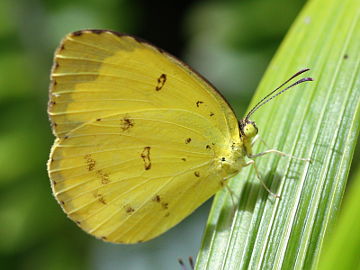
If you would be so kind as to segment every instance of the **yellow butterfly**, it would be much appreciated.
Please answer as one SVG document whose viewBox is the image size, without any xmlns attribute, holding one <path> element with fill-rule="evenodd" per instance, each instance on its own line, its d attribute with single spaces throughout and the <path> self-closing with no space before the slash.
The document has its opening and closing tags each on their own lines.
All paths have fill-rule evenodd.
<svg viewBox="0 0 360 270">
<path fill-rule="evenodd" d="M 54 195 L 67 215 L 85 231 L 106 241 L 120 243 L 135 243 L 149 240 L 161 234 L 178 223 L 224 186 L 227 180 L 238 173 L 245 166 L 256 163 L 252 160 L 246 162 L 245 157 L 254 157 L 271 152 L 282 153 L 273 149 L 256 155 L 252 155 L 252 142 L 258 131 L 255 123 L 249 120 L 249 116 L 259 107 L 275 96 L 270 97 L 277 89 L 264 98 L 244 119 L 238 121 L 230 106 L 213 86 L 189 67 L 169 54 L 135 37 L 104 30 L 82 30 L 67 35 L 57 49 L 51 74 L 50 98 L 48 111 L 55 139 L 48 163 L 48 170 Z M 292 77 L 287 81 L 307 70 L 302 70 Z M 312 78 L 305 78 L 290 86 Z"/>
</svg>

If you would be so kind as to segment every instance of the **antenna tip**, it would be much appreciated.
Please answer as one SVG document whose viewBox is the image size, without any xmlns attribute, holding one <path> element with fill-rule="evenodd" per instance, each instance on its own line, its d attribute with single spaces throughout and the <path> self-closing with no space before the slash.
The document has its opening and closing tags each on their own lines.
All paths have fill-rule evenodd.
<svg viewBox="0 0 360 270">
<path fill-rule="evenodd" d="M 310 70 L 310 68 L 305 68 L 300 70 L 295 74 L 299 74 L 298 75 L 302 73 L 306 72 Z"/>
</svg>

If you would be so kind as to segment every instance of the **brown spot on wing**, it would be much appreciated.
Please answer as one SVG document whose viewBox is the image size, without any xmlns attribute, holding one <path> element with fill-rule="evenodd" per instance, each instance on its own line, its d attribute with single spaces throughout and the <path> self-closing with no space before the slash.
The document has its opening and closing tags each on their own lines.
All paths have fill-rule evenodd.
<svg viewBox="0 0 360 270">
<path fill-rule="evenodd" d="M 84 33 L 83 32 L 81 29 L 80 31 L 76 31 L 71 34 L 74 36 L 80 36 Z"/>
<path fill-rule="evenodd" d="M 91 154 L 87 154 L 84 156 L 84 160 L 85 159 L 88 170 L 89 171 L 90 171 L 94 170 L 96 163 L 96 161 L 92 158 Z"/>
<path fill-rule="evenodd" d="M 211 149 L 211 146 L 210 145 L 206 145 L 206 149 Z"/>
<path fill-rule="evenodd" d="M 191 138 L 187 138 L 185 141 L 186 145 L 187 144 L 191 142 Z"/>
<path fill-rule="evenodd" d="M 167 53 L 161 48 L 157 47 L 154 48 L 157 49 L 160 53 L 164 54 L 162 53 Z"/>
<path fill-rule="evenodd" d="M 139 43 L 147 43 L 145 40 L 137 36 L 131 36 L 131 37 Z M 129 35 L 124 34 L 126 35 L 124 36 L 129 36 Z"/>
<path fill-rule="evenodd" d="M 152 201 L 156 202 L 160 202 L 161 200 L 160 196 L 158 195 L 157 195 L 153 197 Z"/>
<path fill-rule="evenodd" d="M 169 204 L 165 202 L 162 202 L 161 205 L 164 209 L 168 209 L 168 206 Z"/>
<path fill-rule="evenodd" d="M 196 104 L 197 107 L 201 106 L 199 105 L 205 103 L 202 101 L 197 101 Z"/>
<path fill-rule="evenodd" d="M 125 118 L 121 119 L 120 127 L 122 131 L 124 131 L 128 130 L 133 127 L 135 123 L 134 124 L 134 120 L 127 118 L 129 117 L 123 117 Z"/>
<path fill-rule="evenodd" d="M 131 213 L 135 211 L 134 208 L 133 208 L 130 206 L 126 206 L 125 209 L 127 213 Z"/>
<path fill-rule="evenodd" d="M 211 117 L 215 115 L 213 112 L 210 112 L 210 115 Z"/>
<path fill-rule="evenodd" d="M 150 151 L 151 147 L 147 146 L 146 148 L 145 146 L 141 154 L 141 158 L 143 159 L 144 165 L 145 170 L 149 170 L 151 168 L 151 164 Z"/>
<path fill-rule="evenodd" d="M 91 32 L 96 34 L 100 34 L 106 31 L 102 30 L 94 29 L 92 30 L 91 31 Z"/>
<path fill-rule="evenodd" d="M 157 84 L 155 88 L 156 91 L 158 91 L 162 89 L 167 79 L 167 78 L 166 74 L 161 74 L 161 75 L 157 80 Z"/>
<path fill-rule="evenodd" d="M 105 205 L 107 204 L 103 196 L 101 194 L 98 199 L 99 201 L 100 202 Z"/>
<path fill-rule="evenodd" d="M 164 216 L 164 217 L 168 217 L 170 214 L 168 211 Z"/>
<path fill-rule="evenodd" d="M 56 105 L 56 101 L 51 100 L 48 104 L 49 110 L 53 110 L 55 105 Z"/>
<path fill-rule="evenodd" d="M 185 161 L 186 161 L 186 158 L 183 158 L 180 160 Z"/>
<path fill-rule="evenodd" d="M 98 170 L 96 171 L 96 175 L 99 179 L 100 178 L 102 184 L 104 184 L 104 185 L 109 183 L 110 181 L 109 174 L 106 173 L 102 170 Z"/>
<path fill-rule="evenodd" d="M 98 190 L 96 190 L 93 192 L 93 196 L 97 199 L 98 199 L 99 202 L 105 205 L 107 204 L 107 203 L 103 195 L 98 193 Z"/>
<path fill-rule="evenodd" d="M 196 171 L 195 170 L 194 174 L 196 177 L 200 177 L 200 172 Z"/>
</svg>

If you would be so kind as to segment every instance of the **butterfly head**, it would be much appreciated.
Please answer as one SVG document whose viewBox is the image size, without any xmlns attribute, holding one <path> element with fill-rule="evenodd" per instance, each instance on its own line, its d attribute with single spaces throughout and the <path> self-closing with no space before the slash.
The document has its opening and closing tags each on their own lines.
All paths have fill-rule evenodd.
<svg viewBox="0 0 360 270">
<path fill-rule="evenodd" d="M 256 136 L 258 132 L 258 129 L 255 123 L 255 122 L 245 118 L 240 121 L 240 135 L 245 138 L 250 139 Z"/>
</svg>

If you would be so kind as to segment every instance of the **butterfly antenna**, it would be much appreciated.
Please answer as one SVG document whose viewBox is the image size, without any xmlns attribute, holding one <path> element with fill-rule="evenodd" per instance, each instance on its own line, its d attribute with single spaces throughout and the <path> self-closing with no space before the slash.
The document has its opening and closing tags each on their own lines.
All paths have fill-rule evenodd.
<svg viewBox="0 0 360 270">
<path fill-rule="evenodd" d="M 277 96 L 296 85 L 306 81 L 313 81 L 313 79 L 311 78 L 304 78 L 297 81 L 291 85 L 284 89 L 278 93 L 272 96 L 271 95 L 273 94 L 285 85 L 290 81 L 301 74 L 311 69 L 307 68 L 299 71 L 293 75 L 287 80 L 278 87 L 268 94 L 262 99 L 251 109 L 247 115 L 246 114 L 245 120 L 248 120 L 251 115 L 259 108 Z"/>
</svg>

